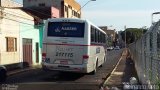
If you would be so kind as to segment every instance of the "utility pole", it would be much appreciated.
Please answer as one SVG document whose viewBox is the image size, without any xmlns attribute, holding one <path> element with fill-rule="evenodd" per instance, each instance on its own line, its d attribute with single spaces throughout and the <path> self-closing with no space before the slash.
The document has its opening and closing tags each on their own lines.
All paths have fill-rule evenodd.
<svg viewBox="0 0 160 90">
<path fill-rule="evenodd" d="M 125 49 L 126 47 L 126 25 L 124 26 L 125 34 Z"/>
</svg>

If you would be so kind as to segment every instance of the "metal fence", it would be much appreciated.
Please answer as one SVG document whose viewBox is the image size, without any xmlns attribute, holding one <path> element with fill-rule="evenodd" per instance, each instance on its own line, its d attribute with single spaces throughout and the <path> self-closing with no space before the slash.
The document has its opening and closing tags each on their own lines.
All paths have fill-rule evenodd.
<svg viewBox="0 0 160 90">
<path fill-rule="evenodd" d="M 159 21 L 155 23 L 149 28 L 149 29 L 140 39 L 133 43 L 129 45 L 129 49 L 131 54 L 132 59 L 134 60 L 136 69 L 139 79 L 142 84 L 152 85 L 155 84 L 153 85 L 160 83 L 160 21 Z"/>
</svg>

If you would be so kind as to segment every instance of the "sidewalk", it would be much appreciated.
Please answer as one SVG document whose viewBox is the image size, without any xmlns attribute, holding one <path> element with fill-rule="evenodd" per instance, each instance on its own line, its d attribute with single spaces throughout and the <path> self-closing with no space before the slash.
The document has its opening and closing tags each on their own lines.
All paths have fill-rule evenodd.
<svg viewBox="0 0 160 90">
<path fill-rule="evenodd" d="M 41 68 L 41 65 L 35 65 L 33 66 L 22 68 L 17 69 L 13 70 L 7 71 L 7 76 L 9 76 L 14 75 L 14 74 L 23 72 L 35 69 Z"/>
<path fill-rule="evenodd" d="M 104 87 L 111 89 L 109 88 L 114 87 L 116 87 L 121 90 L 123 89 L 123 85 L 124 83 L 128 83 L 129 82 L 131 77 L 136 77 L 138 80 L 137 75 L 134 65 L 134 62 L 129 58 L 127 58 L 129 54 L 128 54 L 127 50 L 124 50 L 120 59 L 118 63 L 117 64 L 117 65 L 114 69 L 111 74 L 107 79 L 105 82 Z"/>
</svg>

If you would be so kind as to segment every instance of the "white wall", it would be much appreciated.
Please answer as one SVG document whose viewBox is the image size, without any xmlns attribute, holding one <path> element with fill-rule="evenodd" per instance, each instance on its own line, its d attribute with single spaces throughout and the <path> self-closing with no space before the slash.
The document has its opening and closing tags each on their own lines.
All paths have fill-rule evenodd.
<svg viewBox="0 0 160 90">
<path fill-rule="evenodd" d="M 17 38 L 17 43 L 19 43 L 19 23 L 9 19 L 15 19 L 15 18 L 11 16 L 7 16 L 7 15 L 6 13 L 11 11 L 8 10 L 6 9 L 2 12 L 7 12 L 5 13 L 3 13 L 3 18 L 1 20 L 1 26 L 0 24 L 1 28 L 1 48 L 0 46 L 1 50 L 0 51 L 1 55 L 1 59 L 0 63 L 3 64 L 18 63 L 20 61 L 19 58 L 19 48 L 16 49 L 18 50 L 15 52 L 7 52 L 6 49 L 6 37 L 13 37 Z M 18 47 L 19 47 L 19 44 L 17 44 L 17 48 Z"/>
<path fill-rule="evenodd" d="M 5 8 L 3 11 L 3 18 L 1 19 L 0 28 L 1 33 L 0 34 L 0 42 L 1 40 L 0 47 L 0 64 L 2 65 L 7 64 L 11 64 L 16 63 L 23 62 L 22 43 L 22 38 L 29 38 L 33 39 L 33 64 L 34 64 L 36 60 L 35 59 L 35 43 L 38 42 L 39 42 L 39 30 L 34 28 L 34 18 L 28 14 L 23 11 L 19 9 L 9 9 Z M 17 51 L 15 52 L 6 52 L 6 37 L 13 37 L 17 38 Z M 41 50 L 39 48 L 39 56 L 41 54 Z M 41 57 L 39 57 L 40 61 L 39 64 L 41 61 Z M 24 25 L 26 26 L 23 26 Z"/>
</svg>

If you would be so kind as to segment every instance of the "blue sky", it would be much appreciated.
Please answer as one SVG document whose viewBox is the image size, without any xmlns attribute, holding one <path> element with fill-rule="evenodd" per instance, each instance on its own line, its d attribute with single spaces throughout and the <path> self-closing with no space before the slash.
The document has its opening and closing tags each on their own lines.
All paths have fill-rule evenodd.
<svg viewBox="0 0 160 90">
<path fill-rule="evenodd" d="M 113 26 L 110 28 L 114 28 L 119 31 L 120 30 L 124 30 L 124 28 L 125 24 L 127 28 L 140 28 L 144 26 L 145 26 L 149 27 L 151 24 L 151 14 L 154 12 L 160 12 L 160 0 L 97 0 L 89 3 L 83 8 L 82 9 L 82 18 L 87 19 L 88 19 L 95 24 L 99 26 Z M 89 0 L 75 0 L 80 3 L 81 7 L 82 6 Z M 157 21 L 159 18 L 160 20 L 160 15 L 154 15 L 154 19 L 152 20 Z M 16 1 L 20 1 L 22 0 L 18 0 Z"/>
<path fill-rule="evenodd" d="M 126 25 L 126 27 L 131 28 L 140 28 L 144 26 L 145 26 L 149 27 L 151 24 L 151 14 L 154 12 L 160 12 L 160 0 L 97 0 L 95 1 L 93 3 L 93 1 L 89 3 L 82 9 L 83 13 L 82 17 L 84 18 L 88 18 L 89 19 L 97 25 L 100 26 L 106 26 L 104 25 L 110 26 L 114 26 L 111 28 L 114 28 L 118 30 L 124 30 L 124 26 Z M 83 6 L 88 0 L 77 0 L 77 2 L 78 2 Z M 156 21 L 160 19 L 160 15 L 154 15 L 154 19 L 152 20 Z"/>
</svg>

